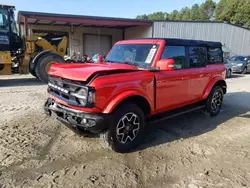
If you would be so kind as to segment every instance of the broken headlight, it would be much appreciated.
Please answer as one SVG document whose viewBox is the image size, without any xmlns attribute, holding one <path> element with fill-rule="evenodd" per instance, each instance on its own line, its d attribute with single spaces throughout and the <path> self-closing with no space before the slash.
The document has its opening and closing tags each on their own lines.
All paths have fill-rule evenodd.
<svg viewBox="0 0 250 188">
<path fill-rule="evenodd" d="M 77 89 L 75 93 L 71 94 L 72 95 L 77 98 L 77 99 L 79 102 L 81 106 L 92 106 L 95 102 L 95 92 L 91 87 L 91 89 L 87 87 L 82 87 L 82 88 Z"/>
</svg>

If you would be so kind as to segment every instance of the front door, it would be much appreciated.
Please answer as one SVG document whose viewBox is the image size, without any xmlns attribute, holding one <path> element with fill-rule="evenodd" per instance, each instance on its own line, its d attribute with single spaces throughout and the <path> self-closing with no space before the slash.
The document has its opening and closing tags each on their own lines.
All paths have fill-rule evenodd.
<svg viewBox="0 0 250 188">
<path fill-rule="evenodd" d="M 165 111 L 169 110 L 182 105 L 183 104 L 187 102 L 188 88 L 188 79 L 187 81 L 186 77 L 185 60 L 186 62 L 185 48 L 184 46 L 166 46 L 164 49 L 161 59 L 174 59 L 175 62 L 173 71 L 160 71 L 155 74 L 156 82 L 156 112 Z"/>
</svg>

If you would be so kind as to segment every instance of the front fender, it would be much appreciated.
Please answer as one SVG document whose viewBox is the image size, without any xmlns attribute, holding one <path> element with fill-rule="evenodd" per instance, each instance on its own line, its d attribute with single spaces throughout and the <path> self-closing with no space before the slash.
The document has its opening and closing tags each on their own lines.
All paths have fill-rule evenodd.
<svg viewBox="0 0 250 188">
<path fill-rule="evenodd" d="M 50 50 L 46 50 L 42 51 L 36 54 L 30 63 L 30 69 L 34 70 L 33 69 L 35 68 L 36 64 L 38 61 L 41 56 L 42 58 L 42 56 L 47 54 L 51 52 Z"/>
<path fill-rule="evenodd" d="M 130 91 L 126 91 L 118 94 L 113 98 L 112 99 L 104 109 L 104 110 L 101 112 L 105 114 L 112 113 L 113 111 L 121 102 L 129 97 L 135 96 L 139 96 L 145 98 L 149 104 L 151 109 L 151 111 L 153 111 L 153 107 L 151 103 L 149 101 L 148 97 L 145 96 L 142 92 L 135 90 L 128 90 Z"/>
<path fill-rule="evenodd" d="M 222 81 L 226 83 L 223 77 L 221 76 L 217 76 L 215 77 L 212 79 L 211 79 L 204 92 L 203 91 L 203 95 L 202 99 L 206 99 L 209 95 L 211 91 L 214 86 L 218 81 Z"/>
</svg>

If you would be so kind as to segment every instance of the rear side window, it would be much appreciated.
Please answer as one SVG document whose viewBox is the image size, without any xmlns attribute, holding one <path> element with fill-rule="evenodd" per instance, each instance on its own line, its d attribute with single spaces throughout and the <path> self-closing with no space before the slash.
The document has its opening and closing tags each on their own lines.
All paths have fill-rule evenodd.
<svg viewBox="0 0 250 188">
<path fill-rule="evenodd" d="M 223 61 L 223 52 L 221 48 L 208 48 L 208 52 L 209 64 L 215 64 L 222 63 Z"/>
<path fill-rule="evenodd" d="M 207 64 L 207 49 L 204 47 L 189 47 L 189 67 L 192 68 L 196 68 L 205 67 Z"/>
<path fill-rule="evenodd" d="M 185 47 L 183 46 L 165 46 L 164 51 L 163 51 L 161 59 L 173 59 L 174 61 L 174 69 L 177 70 L 182 69 L 184 68 L 185 60 L 186 60 L 185 53 Z"/>
</svg>

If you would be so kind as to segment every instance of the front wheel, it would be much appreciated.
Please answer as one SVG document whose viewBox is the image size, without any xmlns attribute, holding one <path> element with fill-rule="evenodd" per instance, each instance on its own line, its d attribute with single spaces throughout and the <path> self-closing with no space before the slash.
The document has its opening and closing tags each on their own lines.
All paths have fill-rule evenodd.
<svg viewBox="0 0 250 188">
<path fill-rule="evenodd" d="M 107 131 L 101 135 L 101 136 L 108 145 L 115 151 L 121 153 L 125 153 L 130 151 L 136 147 L 138 145 L 142 135 L 145 125 L 144 114 L 143 112 L 137 105 L 133 104 L 124 104 L 113 114 L 114 120 L 114 121 Z"/>
<path fill-rule="evenodd" d="M 217 86 L 213 88 L 207 100 L 205 110 L 211 117 L 218 115 L 221 109 L 223 101 L 223 91 L 221 87 L 219 86 Z"/>
<path fill-rule="evenodd" d="M 247 72 L 247 68 L 245 67 L 242 72 L 242 74 L 246 74 Z"/>
<path fill-rule="evenodd" d="M 56 54 L 50 53 L 45 55 L 40 58 L 39 59 L 37 63 L 35 68 L 35 72 L 38 78 L 42 81 L 46 83 L 48 82 L 48 72 L 51 66 L 52 65 L 56 63 L 64 63 L 65 61 L 62 57 Z"/>
</svg>

